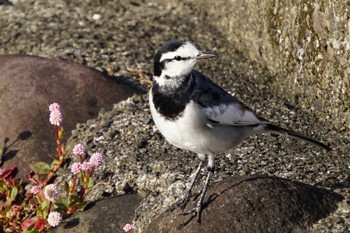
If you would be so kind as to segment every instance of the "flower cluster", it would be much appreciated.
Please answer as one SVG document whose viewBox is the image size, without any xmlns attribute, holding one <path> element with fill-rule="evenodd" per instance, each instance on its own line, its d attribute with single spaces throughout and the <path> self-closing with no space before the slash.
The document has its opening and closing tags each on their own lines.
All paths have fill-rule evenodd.
<svg viewBox="0 0 350 233">
<path fill-rule="evenodd" d="M 53 211 L 54 212 L 50 212 L 48 216 L 48 219 L 47 220 L 49 224 L 53 227 L 54 227 L 58 226 L 61 221 L 62 221 L 62 217 L 60 213 L 59 212 Z"/>
<path fill-rule="evenodd" d="M 59 104 L 55 103 L 53 103 L 49 105 L 49 109 L 50 113 L 49 121 L 50 121 L 52 125 L 60 126 L 62 122 L 62 116 Z"/>
<path fill-rule="evenodd" d="M 59 198 L 59 192 L 57 186 L 54 184 L 51 184 L 47 185 L 44 189 L 44 194 L 46 199 L 52 202 L 53 202 L 57 199 Z"/>
<path fill-rule="evenodd" d="M 125 224 L 123 228 L 124 232 L 129 233 L 131 233 L 132 232 L 134 228 L 132 224 Z"/>
<path fill-rule="evenodd" d="M 76 144 L 71 153 L 78 157 L 78 162 L 72 164 L 70 169 L 74 176 L 73 181 L 63 181 L 62 183 L 52 184 L 55 180 L 58 171 L 62 168 L 63 164 L 67 161 L 68 151 L 62 140 L 63 130 L 61 126 L 62 122 L 62 115 L 60 105 L 56 103 L 51 103 L 48 108 L 50 112 L 49 119 L 51 124 L 55 126 L 56 133 L 55 133 L 57 149 L 56 154 L 52 156 L 53 162 L 49 163 L 39 161 L 31 165 L 31 170 L 27 175 L 28 182 L 24 185 L 20 179 L 15 178 L 17 168 L 13 166 L 5 170 L 0 167 L 0 196 L 2 200 L 1 204 L 2 208 L 0 215 L 0 232 L 25 232 L 30 233 L 43 232 L 59 225 L 65 216 L 68 216 L 78 210 L 84 210 L 88 204 L 86 197 L 93 187 L 94 183 L 92 175 L 96 168 L 101 166 L 103 161 L 103 156 L 99 153 L 93 153 L 88 160 L 85 156 L 86 152 L 83 144 Z M 24 140 L 27 137 L 21 134 L 18 139 Z M 64 186 L 58 190 L 58 185 Z M 8 143 L 6 139 L 4 144 Z M 131 233 L 130 229 L 126 228 Z"/>
<path fill-rule="evenodd" d="M 79 143 L 80 144 L 77 144 L 74 146 L 72 151 L 74 155 L 79 155 L 79 156 L 84 154 L 85 150 L 84 146 L 83 145 Z"/>
<path fill-rule="evenodd" d="M 32 185 L 30 192 L 36 195 L 36 194 L 40 193 L 41 189 L 41 186 L 39 185 L 34 185 L 33 187 Z"/>
<path fill-rule="evenodd" d="M 92 154 L 90 158 L 89 162 L 88 162 L 91 167 L 98 167 L 102 165 L 103 159 L 102 154 L 97 152 L 97 153 Z"/>
<path fill-rule="evenodd" d="M 74 174 L 72 175 L 77 175 L 81 170 L 81 164 L 78 162 L 74 162 L 76 163 L 73 163 L 71 167 L 71 172 Z"/>
<path fill-rule="evenodd" d="M 72 175 L 76 175 L 80 172 L 84 172 L 90 170 L 88 169 L 96 168 L 101 166 L 103 161 L 103 157 L 101 153 L 95 152 L 97 153 L 93 153 L 90 158 L 89 161 L 85 161 L 77 162 L 73 163 L 71 167 L 71 172 L 74 174 Z M 81 156 L 85 151 L 85 149 L 83 145 L 81 144 L 76 144 L 73 148 L 73 154 L 76 155 Z"/>
</svg>

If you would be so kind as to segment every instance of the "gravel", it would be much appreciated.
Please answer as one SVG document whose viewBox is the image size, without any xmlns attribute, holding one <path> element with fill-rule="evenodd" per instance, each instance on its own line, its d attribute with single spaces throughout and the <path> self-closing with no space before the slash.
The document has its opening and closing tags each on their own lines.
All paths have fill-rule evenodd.
<svg viewBox="0 0 350 233">
<path fill-rule="evenodd" d="M 213 179 L 221 179 L 231 175 L 256 174 L 269 174 L 302 182 L 335 191 L 346 198 L 335 212 L 312 227 L 312 232 L 350 232 L 349 209 L 349 175 L 350 161 L 348 157 L 350 134 L 344 129 L 335 128 L 324 116 L 305 111 L 273 93 L 268 88 L 269 78 L 265 69 L 248 60 L 222 36 L 220 29 L 210 26 L 210 22 L 202 22 L 195 4 L 157 1 L 151 2 L 138 1 L 76 0 L 71 1 L 15 0 L 12 5 L 0 5 L 0 54 L 26 54 L 68 60 L 86 65 L 113 75 L 126 75 L 126 67 L 143 70 L 150 78 L 153 56 L 158 47 L 168 40 L 178 38 L 192 41 L 202 50 L 215 52 L 219 58 L 198 65 L 197 69 L 209 76 L 217 83 L 230 91 L 265 118 L 286 127 L 331 144 L 333 151 L 327 152 L 308 144 L 283 137 L 269 136 L 252 137 L 233 150 L 219 156 L 216 162 L 218 171 Z M 97 118 L 78 125 L 68 143 L 84 142 L 91 154 L 96 151 L 105 153 L 105 162 L 102 169 L 97 172 L 95 179 L 97 184 L 89 196 L 90 200 L 97 200 L 107 196 L 122 194 L 133 190 L 142 194 L 145 199 L 135 218 L 135 225 L 140 228 L 149 222 L 153 216 L 181 198 L 189 175 L 193 172 L 198 162 L 197 158 L 191 153 L 179 150 L 168 144 L 159 133 L 151 120 L 147 104 L 148 95 L 136 96 L 114 106 L 112 110 L 107 112 L 102 110 Z M 67 172 L 57 179 L 65 179 L 71 175 Z M 148 89 L 147 83 L 140 81 L 143 88 Z"/>
</svg>

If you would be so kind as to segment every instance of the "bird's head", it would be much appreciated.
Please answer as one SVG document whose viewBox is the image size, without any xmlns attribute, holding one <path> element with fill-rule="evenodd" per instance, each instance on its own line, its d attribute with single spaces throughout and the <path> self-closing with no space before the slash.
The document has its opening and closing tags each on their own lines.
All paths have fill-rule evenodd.
<svg viewBox="0 0 350 233">
<path fill-rule="evenodd" d="M 154 60 L 154 77 L 175 77 L 184 75 L 189 74 L 192 70 L 197 61 L 216 56 L 208 53 L 203 53 L 196 48 L 192 43 L 178 40 L 172 40 L 163 45 L 156 54 Z"/>
</svg>

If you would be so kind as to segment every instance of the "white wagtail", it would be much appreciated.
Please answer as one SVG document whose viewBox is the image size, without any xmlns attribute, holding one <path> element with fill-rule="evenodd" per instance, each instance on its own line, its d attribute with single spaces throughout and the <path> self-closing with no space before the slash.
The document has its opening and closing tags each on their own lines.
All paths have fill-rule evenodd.
<svg viewBox="0 0 350 233">
<path fill-rule="evenodd" d="M 202 202 L 211 177 L 214 171 L 214 155 L 229 150 L 251 135 L 265 133 L 275 133 L 282 134 L 307 141 L 330 151 L 327 145 L 297 133 L 269 123 L 268 121 L 258 116 L 248 107 L 199 72 L 193 69 L 197 61 L 213 57 L 216 55 L 201 52 L 191 43 L 177 40 L 173 40 L 163 45 L 154 57 L 154 82 L 149 94 L 150 108 L 153 119 L 160 132 L 170 143 L 179 148 L 191 151 L 197 154 L 201 162 L 194 174 L 189 188 L 186 193 L 181 206 L 184 209 L 207 155 L 208 161 L 207 166 L 208 174 L 202 187 L 197 205 L 190 213 L 200 221 Z"/>
</svg>

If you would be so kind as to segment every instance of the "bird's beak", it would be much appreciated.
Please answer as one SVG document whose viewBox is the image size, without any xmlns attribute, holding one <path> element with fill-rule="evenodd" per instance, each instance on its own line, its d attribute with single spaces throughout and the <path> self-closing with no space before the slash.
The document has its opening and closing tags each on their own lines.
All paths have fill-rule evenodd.
<svg viewBox="0 0 350 233">
<path fill-rule="evenodd" d="M 199 54 L 196 58 L 196 60 L 199 60 L 211 58 L 216 56 L 216 55 L 208 53 L 203 53 Z"/>
</svg>

